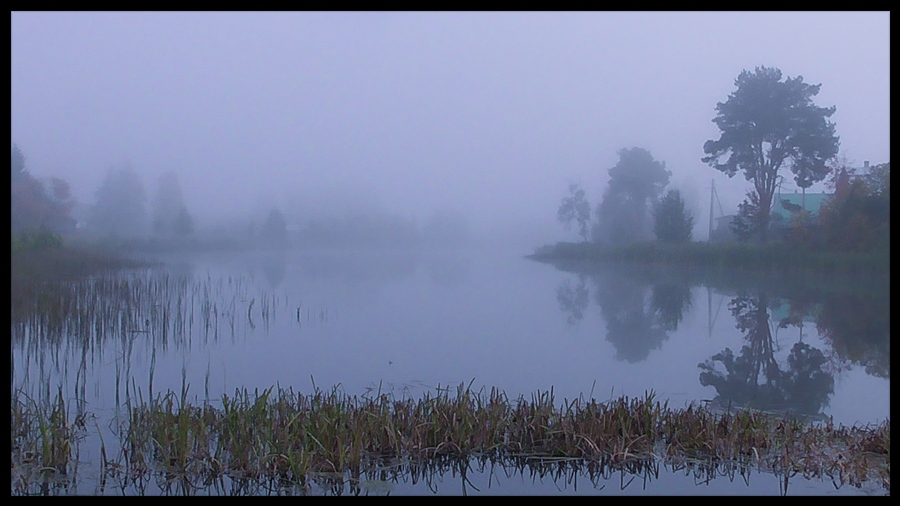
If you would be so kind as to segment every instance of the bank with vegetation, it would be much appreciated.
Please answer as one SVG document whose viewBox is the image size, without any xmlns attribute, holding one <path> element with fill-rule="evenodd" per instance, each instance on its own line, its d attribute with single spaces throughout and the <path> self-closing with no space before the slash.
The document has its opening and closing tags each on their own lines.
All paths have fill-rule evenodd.
<svg viewBox="0 0 900 506">
<path fill-rule="evenodd" d="M 803 248 L 784 242 L 763 244 L 755 243 L 674 243 L 652 242 L 635 243 L 622 246 L 611 246 L 590 242 L 573 243 L 561 242 L 539 248 L 528 257 L 536 260 L 550 262 L 578 262 L 588 264 L 592 262 L 621 262 L 660 266 L 750 270 L 772 273 L 854 275 L 869 275 L 890 277 L 890 247 L 861 251 L 822 250 Z"/>
<path fill-rule="evenodd" d="M 805 83 L 802 76 L 785 77 L 778 68 L 759 67 L 741 72 L 729 97 L 716 105 L 715 123 L 721 135 L 704 143 L 702 162 L 731 178 L 739 174 L 752 185 L 735 213 L 726 215 L 719 202 L 720 222 L 714 230 L 712 212 L 715 181 L 710 192 L 709 240 L 713 243 L 698 243 L 692 236 L 697 217 L 679 189 L 669 183 L 673 172 L 643 148 L 635 147 L 618 150 L 619 162 L 608 170 L 609 179 L 599 204 L 593 210 L 581 185 L 572 182 L 558 209 L 558 220 L 569 230 L 576 224 L 580 243 L 563 242 L 539 248 L 531 258 L 554 262 L 587 262 L 614 261 L 678 267 L 693 266 L 789 273 L 890 275 L 890 161 L 855 168 L 839 153 L 840 141 L 831 118 L 837 108 L 818 106 L 813 100 L 821 86 Z M 816 183 L 824 183 L 829 193 L 819 194 L 807 204 L 807 192 Z M 796 184 L 792 200 L 783 185 Z"/>
<path fill-rule="evenodd" d="M 52 287 L 82 279 L 105 272 L 112 272 L 126 268 L 132 268 L 147 264 L 119 256 L 95 247 L 65 245 L 62 237 L 46 230 L 35 232 L 12 233 L 11 260 L 11 302 L 13 316 L 20 314 L 32 314 L 38 309 L 33 306 L 48 294 L 56 291 Z"/>
</svg>

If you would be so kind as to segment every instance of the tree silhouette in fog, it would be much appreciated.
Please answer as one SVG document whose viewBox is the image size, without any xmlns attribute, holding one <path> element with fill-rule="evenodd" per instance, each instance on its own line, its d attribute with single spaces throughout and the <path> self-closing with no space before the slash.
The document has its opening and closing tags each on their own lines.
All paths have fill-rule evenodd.
<svg viewBox="0 0 900 506">
<path fill-rule="evenodd" d="M 668 184 L 671 172 L 665 169 L 665 163 L 655 160 L 649 151 L 637 147 L 619 150 L 619 162 L 608 171 L 610 176 L 609 184 L 596 211 L 597 220 L 593 230 L 594 241 L 621 244 L 650 239 L 651 235 L 648 217 L 650 204 Z"/>
<path fill-rule="evenodd" d="M 158 187 L 154 202 L 152 228 L 154 235 L 167 238 L 183 238 L 193 233 L 194 229 L 193 219 L 186 207 L 176 172 L 169 171 L 161 175 L 158 182 Z"/>
<path fill-rule="evenodd" d="M 88 225 L 96 232 L 102 235 L 115 238 L 142 236 L 146 231 L 146 213 L 145 208 L 146 192 L 139 176 L 127 161 L 109 168 L 105 178 L 96 192 L 96 201 L 91 210 Z"/>
<path fill-rule="evenodd" d="M 803 82 L 802 76 L 782 79 L 782 72 L 777 68 L 757 67 L 753 72 L 745 70 L 735 79 L 735 89 L 725 102 L 718 103 L 716 107 L 717 114 L 713 121 L 721 131 L 719 139 L 705 141 L 703 162 L 731 177 L 740 171 L 753 185 L 751 206 L 745 201 L 745 210 L 755 206 L 756 211 L 747 214 L 752 225 L 749 229 L 763 242 L 767 241 L 772 207 L 782 167 L 794 174 L 794 181 L 802 189 L 826 178 L 829 170 L 825 163 L 839 152 L 839 140 L 835 133 L 835 124 L 828 120 L 835 111 L 835 107 L 817 107 L 812 100 L 818 93 L 821 85 L 811 85 Z"/>
<path fill-rule="evenodd" d="M 75 201 L 71 194 L 69 184 L 63 179 L 52 177 L 47 182 L 43 182 L 30 174 L 27 168 L 25 155 L 15 143 L 11 145 L 11 228 L 13 233 L 35 232 L 41 230 L 57 234 L 65 234 L 74 230 L 75 221 L 70 215 L 75 205 Z"/>
<path fill-rule="evenodd" d="M 662 198 L 653 205 L 652 213 L 654 220 L 654 232 L 658 241 L 669 243 L 682 243 L 691 241 L 694 219 L 692 215 L 686 211 L 684 201 L 679 190 L 671 189 Z"/>
<path fill-rule="evenodd" d="M 591 209 L 589 204 L 585 197 L 585 190 L 575 183 L 569 184 L 569 195 L 563 198 L 558 209 L 558 221 L 564 224 L 566 231 L 570 229 L 573 222 L 578 223 L 578 232 L 584 243 L 588 238 L 588 227 L 590 220 Z"/>
</svg>

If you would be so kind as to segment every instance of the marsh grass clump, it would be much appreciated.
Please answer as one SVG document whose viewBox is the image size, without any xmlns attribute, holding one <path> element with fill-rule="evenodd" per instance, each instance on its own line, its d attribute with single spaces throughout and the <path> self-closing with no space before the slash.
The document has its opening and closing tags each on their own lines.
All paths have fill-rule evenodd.
<svg viewBox="0 0 900 506">
<path fill-rule="evenodd" d="M 59 390 L 55 399 L 45 402 L 38 402 L 20 392 L 14 393 L 11 405 L 11 474 L 13 490 L 28 494 L 47 493 L 50 488 L 65 487 L 77 473 L 78 455 L 78 442 L 86 436 L 85 413 L 70 413 L 63 392 Z"/>
<path fill-rule="evenodd" d="M 179 396 L 170 392 L 135 407 L 118 431 L 123 439 L 122 466 L 134 472 L 160 473 L 194 489 L 236 480 L 286 484 L 303 489 L 334 477 L 341 484 L 348 475 L 352 488 L 365 479 L 383 480 L 404 473 L 425 478 L 437 468 L 464 474 L 472 463 L 490 463 L 557 477 L 583 470 L 596 477 L 609 477 L 615 470 L 649 478 L 657 474 L 660 463 L 678 468 L 759 470 L 785 476 L 829 477 L 837 483 L 858 486 L 869 480 L 878 480 L 890 490 L 890 421 L 874 427 L 834 427 L 830 422 L 812 426 L 794 418 L 747 410 L 719 412 L 694 404 L 675 410 L 650 393 L 638 398 L 625 397 L 604 402 L 583 398 L 557 403 L 552 391 L 511 399 L 495 388 L 487 393 L 460 385 L 454 394 L 444 388 L 415 399 L 384 394 L 351 397 L 336 389 L 306 395 L 289 389 L 237 390 L 214 407 L 209 401 L 197 406 L 186 403 L 186 390 Z"/>
</svg>

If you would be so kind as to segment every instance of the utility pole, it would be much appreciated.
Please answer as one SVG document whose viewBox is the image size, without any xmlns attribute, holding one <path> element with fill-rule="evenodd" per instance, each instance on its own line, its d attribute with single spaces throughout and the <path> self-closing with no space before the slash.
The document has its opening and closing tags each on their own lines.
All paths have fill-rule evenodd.
<svg viewBox="0 0 900 506">
<path fill-rule="evenodd" d="M 714 188 L 714 179 L 712 179 L 711 182 L 710 206 L 709 215 L 709 229 L 708 242 L 711 242 L 713 229 L 713 197 L 715 189 Z"/>
<path fill-rule="evenodd" d="M 720 210 L 720 217 L 725 215 L 715 189 L 714 180 L 715 179 L 711 180 L 711 184 L 709 220 L 709 231 L 708 242 L 711 242 L 713 230 L 713 208 L 714 198 Z"/>
</svg>

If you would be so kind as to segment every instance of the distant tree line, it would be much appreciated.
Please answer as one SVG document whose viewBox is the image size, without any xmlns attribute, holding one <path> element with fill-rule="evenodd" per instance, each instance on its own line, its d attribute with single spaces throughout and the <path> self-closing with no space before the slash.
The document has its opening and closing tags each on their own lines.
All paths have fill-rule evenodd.
<svg viewBox="0 0 900 506">
<path fill-rule="evenodd" d="M 434 213 L 420 226 L 415 220 L 393 215 L 377 213 L 354 213 L 339 217 L 334 216 L 311 218 L 305 221 L 296 232 L 296 244 L 300 247 L 320 247 L 333 248 L 356 247 L 381 248 L 455 248 L 467 245 L 470 239 L 470 233 L 468 223 L 464 216 L 452 211 L 439 211 Z"/>
<path fill-rule="evenodd" d="M 677 189 L 671 189 L 660 199 L 662 192 L 669 184 L 671 172 L 665 169 L 665 162 L 655 160 L 649 150 L 635 147 L 618 151 L 619 162 L 608 170 L 610 179 L 601 201 L 593 213 L 595 219 L 591 223 L 591 211 L 583 188 L 577 183 L 569 184 L 569 195 L 562 200 L 558 212 L 558 220 L 570 229 L 573 222 L 577 222 L 579 233 L 584 243 L 588 240 L 588 229 L 593 241 L 604 244 L 624 244 L 655 239 L 666 242 L 690 242 L 694 220 L 692 215 L 686 210 L 683 197 Z"/>
<path fill-rule="evenodd" d="M 102 238 L 117 240 L 128 240 L 148 238 L 170 244 L 186 240 L 195 232 L 194 219 L 185 204 L 177 174 L 172 171 L 166 171 L 159 177 L 152 207 L 148 213 L 147 206 L 147 193 L 140 176 L 128 161 L 112 165 L 95 193 L 95 201 L 89 212 L 86 225 L 88 232 Z"/>
<path fill-rule="evenodd" d="M 76 204 L 70 193 L 69 184 L 61 178 L 51 177 L 46 183 L 34 177 L 26 167 L 26 156 L 14 142 L 11 146 L 11 217 L 12 251 L 58 248 L 62 246 L 62 236 L 74 232 L 75 220 L 69 215 Z"/>
<path fill-rule="evenodd" d="M 342 215 L 328 214 L 305 215 L 283 210 L 275 205 L 257 216 L 244 220 L 234 219 L 210 229 L 203 236 L 208 240 L 222 239 L 232 246 L 243 248 L 297 248 L 302 249 L 319 248 L 334 249 L 338 248 L 393 249 L 404 248 L 453 249 L 467 246 L 472 238 L 466 216 L 452 210 L 440 210 L 433 213 L 422 222 L 416 220 L 380 211 L 348 212 Z"/>
<path fill-rule="evenodd" d="M 80 234 L 89 238 L 108 240 L 158 239 L 168 241 L 181 241 L 192 235 L 195 229 L 194 219 L 186 207 L 176 173 L 170 171 L 161 175 L 150 217 L 146 207 L 147 195 L 141 178 L 128 162 L 112 165 L 94 194 L 95 200 L 86 210 L 80 221 L 72 216 L 77 204 L 66 181 L 55 176 L 43 181 L 34 177 L 26 166 L 26 156 L 14 142 L 11 149 L 11 226 L 14 250 L 60 247 L 64 237 Z"/>
</svg>

